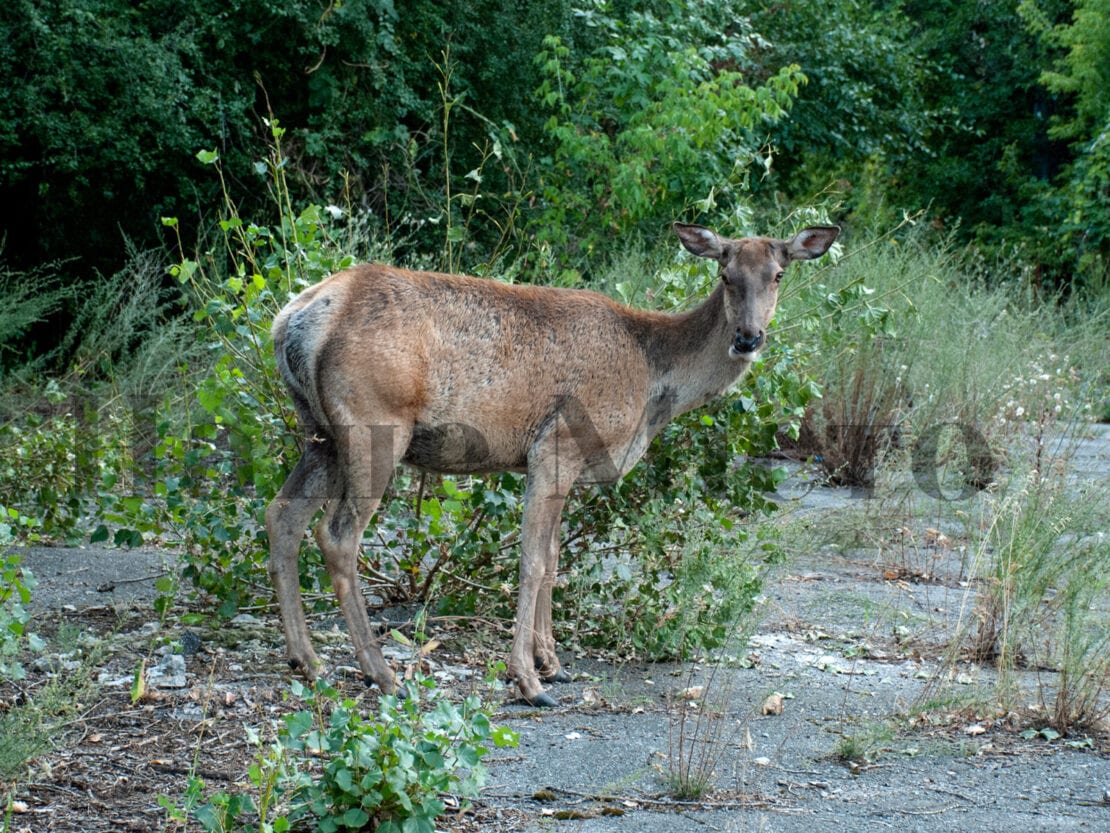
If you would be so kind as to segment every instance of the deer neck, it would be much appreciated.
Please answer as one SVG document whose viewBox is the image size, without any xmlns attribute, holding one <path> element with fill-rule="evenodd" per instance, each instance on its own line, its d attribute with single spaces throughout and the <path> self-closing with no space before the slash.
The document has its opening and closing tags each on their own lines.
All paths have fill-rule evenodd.
<svg viewBox="0 0 1110 833">
<path fill-rule="evenodd" d="M 671 416 L 675 416 L 700 406 L 723 393 L 750 367 L 750 362 L 729 356 L 729 349 L 733 336 L 733 327 L 726 318 L 724 286 L 719 284 L 710 297 L 692 311 L 668 316 L 665 324 L 655 329 L 658 346 L 652 355 L 655 378 L 653 386 L 655 396 L 670 399 Z"/>
</svg>

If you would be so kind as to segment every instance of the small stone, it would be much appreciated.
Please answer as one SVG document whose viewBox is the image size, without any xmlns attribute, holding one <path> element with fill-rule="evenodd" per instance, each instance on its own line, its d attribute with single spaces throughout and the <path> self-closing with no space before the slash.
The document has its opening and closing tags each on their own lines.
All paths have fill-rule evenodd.
<svg viewBox="0 0 1110 833">
<path fill-rule="evenodd" d="M 148 681 L 153 686 L 164 689 L 181 689 L 186 687 L 187 683 L 186 679 L 185 658 L 179 654 L 171 654 L 162 658 L 159 663 L 148 671 Z"/>
<path fill-rule="evenodd" d="M 230 620 L 230 624 L 240 627 L 257 627 L 262 625 L 261 620 L 249 613 L 241 613 Z"/>
</svg>

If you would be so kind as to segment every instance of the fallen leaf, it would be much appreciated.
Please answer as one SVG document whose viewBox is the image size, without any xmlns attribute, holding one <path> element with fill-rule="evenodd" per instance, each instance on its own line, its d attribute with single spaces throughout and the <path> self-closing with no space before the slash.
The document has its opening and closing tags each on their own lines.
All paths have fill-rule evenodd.
<svg viewBox="0 0 1110 833">
<path fill-rule="evenodd" d="M 952 545 L 951 539 L 938 530 L 930 527 L 925 529 L 925 543 L 932 544 L 941 549 L 950 549 Z"/>
<path fill-rule="evenodd" d="M 553 812 L 552 815 L 559 820 L 585 820 L 593 817 L 588 813 L 581 810 L 569 809 L 571 810 L 561 810 Z"/>
<path fill-rule="evenodd" d="M 692 686 L 680 692 L 679 697 L 680 699 L 692 701 L 701 699 L 705 691 L 705 686 Z"/>
<path fill-rule="evenodd" d="M 762 704 L 762 715 L 780 715 L 783 713 L 784 703 L 783 694 L 776 692 L 767 697 Z"/>
</svg>

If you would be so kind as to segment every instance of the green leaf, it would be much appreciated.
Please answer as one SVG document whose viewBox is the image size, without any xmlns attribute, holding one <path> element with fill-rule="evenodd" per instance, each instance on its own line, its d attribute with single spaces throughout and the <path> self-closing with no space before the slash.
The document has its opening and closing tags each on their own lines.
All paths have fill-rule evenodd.
<svg viewBox="0 0 1110 833">
<path fill-rule="evenodd" d="M 315 718 L 312 712 L 307 710 L 303 710 L 286 716 L 284 720 L 286 730 L 291 736 L 298 737 L 302 736 L 311 730 L 315 724 Z M 295 695 L 299 696 L 296 691 L 293 691 Z"/>
<path fill-rule="evenodd" d="M 494 728 L 492 735 L 492 739 L 495 746 L 499 748 L 504 748 L 508 747 L 515 748 L 519 746 L 519 734 L 515 731 L 507 727 L 499 726 Z"/>
<path fill-rule="evenodd" d="M 340 818 L 340 822 L 342 825 L 352 829 L 359 830 L 366 825 L 370 818 L 368 814 L 359 807 L 354 807 L 347 810 Z"/>
</svg>

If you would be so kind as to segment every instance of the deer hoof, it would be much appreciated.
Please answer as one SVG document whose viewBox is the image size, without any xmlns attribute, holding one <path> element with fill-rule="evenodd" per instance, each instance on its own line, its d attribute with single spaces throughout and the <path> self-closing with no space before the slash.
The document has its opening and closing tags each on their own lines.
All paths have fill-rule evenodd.
<svg viewBox="0 0 1110 833">
<path fill-rule="evenodd" d="M 560 667 L 553 673 L 545 675 L 543 662 L 537 657 L 534 662 L 535 668 L 539 672 L 541 681 L 545 683 L 566 683 L 571 682 L 571 677 L 564 669 Z"/>
<path fill-rule="evenodd" d="M 545 692 L 542 691 L 531 697 L 525 696 L 524 699 L 530 705 L 539 708 L 554 708 L 559 704 L 555 699 Z"/>
<path fill-rule="evenodd" d="M 362 679 L 366 687 L 369 688 L 376 686 L 380 689 L 383 694 L 388 695 L 390 694 L 395 695 L 401 700 L 405 699 L 406 695 L 406 690 L 404 686 L 398 686 L 396 680 L 391 678 L 386 686 L 376 681 L 371 675 L 363 674 Z"/>
<path fill-rule="evenodd" d="M 314 682 L 320 675 L 322 664 L 318 661 L 306 661 L 291 656 L 288 660 L 288 666 L 294 673 L 300 676 L 309 682 Z"/>
<path fill-rule="evenodd" d="M 383 695 L 394 695 L 400 703 L 408 699 L 408 691 L 406 687 L 394 684 L 391 688 L 387 689 L 380 686 L 379 687 Z M 370 676 L 364 676 L 363 680 L 367 688 L 373 687 L 376 683 Z"/>
</svg>

